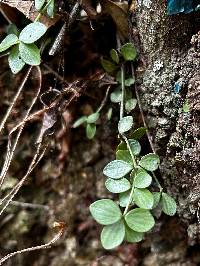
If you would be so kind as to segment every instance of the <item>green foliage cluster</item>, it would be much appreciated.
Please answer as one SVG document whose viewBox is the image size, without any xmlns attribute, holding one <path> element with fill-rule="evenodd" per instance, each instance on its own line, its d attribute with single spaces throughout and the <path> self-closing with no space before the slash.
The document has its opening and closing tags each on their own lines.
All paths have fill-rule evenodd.
<svg viewBox="0 0 200 266">
<path fill-rule="evenodd" d="M 119 86 L 110 96 L 112 102 L 116 103 L 120 103 L 120 119 L 118 123 L 118 130 L 121 141 L 116 150 L 116 159 L 108 163 L 102 171 L 107 178 L 104 184 L 109 192 L 119 195 L 117 203 L 110 199 L 100 199 L 90 205 L 90 211 L 93 217 L 99 224 L 104 225 L 101 235 L 101 243 L 105 249 L 112 249 L 121 244 L 124 240 L 131 243 L 139 242 L 144 238 L 144 234 L 152 229 L 155 224 L 155 221 L 152 210 L 160 207 L 165 214 L 172 216 L 176 213 L 176 203 L 172 197 L 163 191 L 163 189 L 159 183 L 154 172 L 158 169 L 160 162 L 159 156 L 153 153 L 151 153 L 141 156 L 141 146 L 139 140 L 146 132 L 146 128 L 142 127 L 132 131 L 134 124 L 133 117 L 127 114 L 136 107 L 137 101 L 132 96 L 128 88 L 135 81 L 131 78 L 127 79 L 124 78 L 124 71 L 122 65 L 124 66 L 124 62 L 135 60 L 137 55 L 135 47 L 130 42 L 121 47 L 120 52 L 112 49 L 110 54 L 113 61 L 103 59 L 102 64 L 105 70 L 112 74 L 117 72 L 116 76 Z M 126 114 L 124 117 L 124 106 Z"/>
<path fill-rule="evenodd" d="M 87 116 L 83 116 L 78 119 L 73 125 L 73 128 L 77 128 L 79 126 L 83 124 L 85 126 L 86 130 L 86 135 L 88 139 L 92 139 L 95 136 L 96 132 L 96 122 L 99 118 L 100 114 L 98 110 L 96 112 L 91 114 L 92 115 Z"/>
<path fill-rule="evenodd" d="M 15 74 L 19 72 L 24 66 L 25 64 L 32 65 L 39 65 L 41 61 L 40 52 L 40 51 L 35 42 L 41 38 L 45 33 L 47 29 L 45 25 L 39 22 L 33 22 L 28 25 L 19 33 L 15 25 L 10 26 L 9 29 L 8 34 L 5 38 L 0 44 L 0 52 L 3 52 L 9 49 L 9 53 L 8 60 L 11 71 Z"/>
<path fill-rule="evenodd" d="M 8 61 L 11 71 L 15 74 L 22 70 L 25 65 L 26 64 L 34 66 L 40 65 L 41 61 L 41 52 L 36 43 L 46 32 L 48 28 L 43 24 L 38 21 L 43 13 L 51 17 L 55 16 L 54 15 L 54 8 L 55 10 L 54 0 L 44 1 L 46 0 L 35 0 L 35 5 L 36 9 L 40 12 L 35 21 L 29 24 L 20 32 L 18 31 L 17 27 L 13 24 L 9 25 L 7 32 L 7 36 L 4 38 L 0 44 L 0 53 L 7 51 L 9 52 Z"/>
</svg>

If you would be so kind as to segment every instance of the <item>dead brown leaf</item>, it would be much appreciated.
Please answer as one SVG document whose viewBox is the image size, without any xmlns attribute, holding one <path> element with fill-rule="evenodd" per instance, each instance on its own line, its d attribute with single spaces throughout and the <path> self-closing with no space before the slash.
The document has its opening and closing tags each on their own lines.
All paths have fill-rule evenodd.
<svg viewBox="0 0 200 266">
<path fill-rule="evenodd" d="M 106 11 L 112 18 L 116 24 L 118 31 L 121 37 L 126 38 L 128 37 L 128 21 L 127 16 L 128 10 L 128 6 L 126 2 L 119 2 L 108 0 L 100 0 L 100 2 L 104 11 Z"/>
<path fill-rule="evenodd" d="M 0 5 L 1 8 L 11 21 L 13 22 L 12 16 L 11 16 L 13 12 L 11 10 L 10 11 L 8 7 L 9 5 L 10 9 L 15 8 L 25 15 L 26 17 L 32 21 L 34 21 L 37 16 L 38 16 L 39 12 L 35 9 L 34 5 L 34 1 L 30 1 L 12 0 L 2 0 L 1 4 Z M 51 18 L 44 16 L 41 17 L 40 22 L 42 22 L 48 28 L 55 24 L 60 18 L 60 16 L 56 14 L 54 18 Z"/>
</svg>

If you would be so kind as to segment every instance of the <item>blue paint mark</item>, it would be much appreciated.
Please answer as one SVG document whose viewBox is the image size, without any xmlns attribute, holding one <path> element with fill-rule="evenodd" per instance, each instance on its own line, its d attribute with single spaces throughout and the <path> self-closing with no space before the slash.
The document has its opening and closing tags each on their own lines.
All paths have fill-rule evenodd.
<svg viewBox="0 0 200 266">
<path fill-rule="evenodd" d="M 174 91 L 175 93 L 179 93 L 181 89 L 181 87 L 179 83 L 177 81 L 174 85 Z"/>
<path fill-rule="evenodd" d="M 168 0 L 167 2 L 167 6 L 168 14 L 171 15 L 181 13 L 189 13 L 193 11 L 198 10 L 200 6 L 200 0 Z"/>
</svg>

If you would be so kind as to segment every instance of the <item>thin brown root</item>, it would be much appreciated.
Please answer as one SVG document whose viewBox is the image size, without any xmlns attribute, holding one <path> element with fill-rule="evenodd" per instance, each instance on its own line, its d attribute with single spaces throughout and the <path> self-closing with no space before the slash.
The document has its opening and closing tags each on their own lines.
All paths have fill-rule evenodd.
<svg viewBox="0 0 200 266">
<path fill-rule="evenodd" d="M 0 188 L 1 188 L 12 160 L 16 148 L 21 135 L 25 125 L 27 119 L 34 105 L 37 100 L 40 93 L 42 81 L 42 76 L 41 71 L 39 67 L 37 67 L 37 68 L 39 75 L 39 84 L 36 95 L 32 101 L 32 102 L 21 123 L 20 123 L 21 125 L 19 129 L 19 131 L 17 135 L 14 143 L 12 147 L 11 146 L 12 134 L 13 134 L 15 130 L 11 130 L 10 134 L 9 132 L 8 141 L 6 158 L 4 163 L 3 168 L 0 175 Z"/>
<path fill-rule="evenodd" d="M 22 91 L 27 80 L 33 67 L 31 66 L 30 66 L 20 86 L 19 87 L 17 92 L 15 96 L 14 97 L 14 98 L 5 115 L 0 125 L 0 134 L 3 129 L 7 120 L 10 115 L 13 108 L 19 96 Z"/>
<path fill-rule="evenodd" d="M 43 149 L 42 152 L 40 152 L 41 148 L 41 143 L 40 143 L 37 148 L 37 150 L 27 171 L 23 178 L 19 181 L 9 193 L 0 201 L 0 205 L 1 205 L 6 201 L 5 205 L 4 206 L 0 212 L 0 217 L 4 211 L 10 204 L 13 199 L 26 180 L 29 175 L 37 165 L 43 157 L 45 153 L 48 146 L 48 142 L 46 145 Z"/>
</svg>

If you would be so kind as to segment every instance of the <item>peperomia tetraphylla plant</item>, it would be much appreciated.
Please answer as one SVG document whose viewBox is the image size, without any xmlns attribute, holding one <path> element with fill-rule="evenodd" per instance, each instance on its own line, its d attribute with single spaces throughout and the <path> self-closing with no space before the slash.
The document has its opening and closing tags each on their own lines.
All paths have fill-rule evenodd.
<svg viewBox="0 0 200 266">
<path fill-rule="evenodd" d="M 120 245 L 124 240 L 131 243 L 139 242 L 144 238 L 144 234 L 152 229 L 156 223 L 153 214 L 154 209 L 160 207 L 165 214 L 172 216 L 176 213 L 176 202 L 171 196 L 164 192 L 154 172 L 158 169 L 160 162 L 159 156 L 153 153 L 151 153 L 141 156 L 141 146 L 139 140 L 146 132 L 146 128 L 142 127 L 132 131 L 134 124 L 133 117 L 126 114 L 131 112 L 135 107 L 137 103 L 136 99 L 131 97 L 130 90 L 126 88 L 135 82 L 133 78 L 125 79 L 125 65 L 129 61 L 135 60 L 137 55 L 135 47 L 130 42 L 121 47 L 119 51 L 112 49 L 110 54 L 113 61 L 102 59 L 102 64 L 105 70 L 110 73 L 114 73 L 121 68 L 117 75 L 116 80 L 120 83 L 120 88 L 111 93 L 111 102 L 120 103 L 120 119 L 118 123 L 118 130 L 121 141 L 116 150 L 116 159 L 108 163 L 102 171 L 107 178 L 104 184 L 109 192 L 119 195 L 116 202 L 110 199 L 101 199 L 96 201 L 90 205 L 90 211 L 94 219 L 100 224 L 104 226 L 101 235 L 101 240 L 102 246 L 106 249 L 112 249 Z"/>
</svg>

